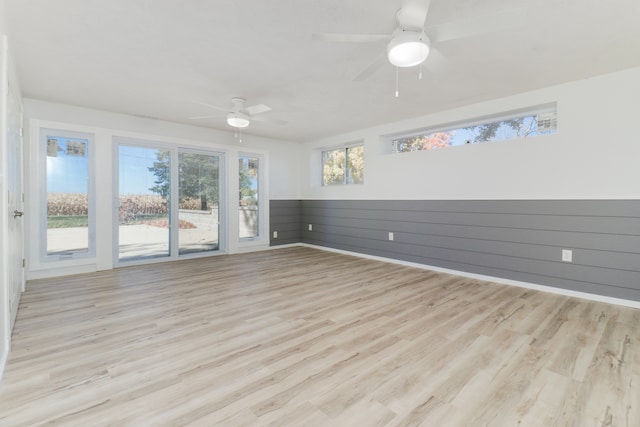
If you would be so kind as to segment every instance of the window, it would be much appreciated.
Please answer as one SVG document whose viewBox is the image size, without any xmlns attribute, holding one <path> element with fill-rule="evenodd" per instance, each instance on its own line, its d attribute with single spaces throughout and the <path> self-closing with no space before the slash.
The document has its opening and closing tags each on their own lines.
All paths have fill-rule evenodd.
<svg viewBox="0 0 640 427">
<path fill-rule="evenodd" d="M 453 128 L 446 128 L 402 137 L 392 140 L 392 149 L 394 153 L 428 150 L 471 144 L 511 139 L 519 139 L 533 136 L 553 133 L 557 132 L 557 116 L 555 106 L 553 109 L 533 110 L 515 115 L 504 116 L 500 118 L 469 125 L 458 126 Z"/>
<path fill-rule="evenodd" d="M 93 135 L 61 130 L 41 129 L 40 139 L 42 156 L 45 171 L 43 188 L 46 193 L 42 200 L 42 216 L 43 244 L 40 249 L 43 260 L 55 260 L 89 256 L 95 253 L 94 230 L 95 225 L 93 203 L 94 196 L 93 185 Z"/>
<path fill-rule="evenodd" d="M 333 185 L 356 184 L 362 184 L 364 181 L 364 145 L 356 145 L 352 146 L 322 151 L 322 168 L 323 172 L 322 181 L 323 186 Z"/>
<path fill-rule="evenodd" d="M 259 158 L 254 156 L 241 156 L 239 158 L 239 238 L 247 240 L 254 239 L 259 236 L 259 221 L 260 217 L 259 212 Z"/>
</svg>

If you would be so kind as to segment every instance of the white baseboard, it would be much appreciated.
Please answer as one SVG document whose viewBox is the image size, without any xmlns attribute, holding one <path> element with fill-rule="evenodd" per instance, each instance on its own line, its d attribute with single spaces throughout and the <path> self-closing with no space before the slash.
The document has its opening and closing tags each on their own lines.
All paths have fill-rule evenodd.
<svg viewBox="0 0 640 427">
<path fill-rule="evenodd" d="M 230 255 L 235 254 L 246 253 L 257 252 L 267 250 L 270 248 L 269 245 L 261 242 L 262 243 L 256 244 L 247 244 L 239 246 L 232 252 L 229 252 Z"/>
<path fill-rule="evenodd" d="M 371 255 L 303 243 L 298 243 L 291 245 L 276 246 L 275 248 L 290 246 L 301 246 L 363 258 L 396 264 L 428 270 L 441 272 L 459 276 L 529 289 L 566 296 L 574 297 L 628 307 L 640 309 L 640 302 L 631 300 L 609 297 L 590 293 L 582 292 L 525 282 L 496 277 L 477 274 L 411 262 Z"/>
<path fill-rule="evenodd" d="M 268 247 L 268 250 L 280 249 L 285 248 L 297 247 L 304 246 L 313 247 L 315 248 L 316 246 L 304 244 L 302 243 L 291 243 L 289 244 L 277 245 Z M 322 249 L 324 249 L 320 247 L 316 248 Z"/>
<path fill-rule="evenodd" d="M 86 265 L 82 265 L 65 267 L 59 268 L 39 269 L 35 270 L 27 271 L 27 275 L 26 280 L 31 280 L 51 278 L 80 274 L 97 272 L 97 268 L 95 264 L 88 264 Z"/>
<path fill-rule="evenodd" d="M 5 367 L 7 362 L 10 348 L 10 342 L 5 342 L 4 352 L 0 355 L 0 384 L 1 384 Z"/>
</svg>

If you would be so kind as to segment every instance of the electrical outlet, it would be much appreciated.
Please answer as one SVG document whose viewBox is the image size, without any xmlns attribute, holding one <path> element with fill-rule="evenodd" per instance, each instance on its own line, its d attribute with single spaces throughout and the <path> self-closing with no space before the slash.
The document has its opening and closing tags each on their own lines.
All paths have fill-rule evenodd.
<svg viewBox="0 0 640 427">
<path fill-rule="evenodd" d="M 312 224 L 308 224 L 308 231 L 312 231 L 313 227 Z"/>
<path fill-rule="evenodd" d="M 273 239 L 277 239 L 278 237 L 278 233 L 277 231 L 273 231 Z"/>
<path fill-rule="evenodd" d="M 565 262 L 572 262 L 572 250 L 567 249 L 563 249 L 562 252 L 562 261 Z"/>
<path fill-rule="evenodd" d="M 393 241 L 394 239 L 394 234 L 393 232 L 389 232 L 388 235 L 388 239 L 389 241 Z"/>
</svg>

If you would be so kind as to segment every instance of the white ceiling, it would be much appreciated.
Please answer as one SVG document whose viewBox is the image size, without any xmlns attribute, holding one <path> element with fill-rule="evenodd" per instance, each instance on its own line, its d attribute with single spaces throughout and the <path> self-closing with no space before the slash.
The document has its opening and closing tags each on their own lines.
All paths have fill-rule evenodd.
<svg viewBox="0 0 640 427">
<path fill-rule="evenodd" d="M 214 112 L 192 101 L 199 101 L 227 107 L 232 97 L 245 97 L 248 105 L 265 103 L 274 109 L 263 116 L 288 122 L 285 126 L 253 122 L 246 133 L 294 141 L 306 141 L 443 110 L 640 65 L 640 0 L 433 0 L 427 19 L 427 28 L 481 16 L 490 18 L 500 11 L 524 10 L 524 19 L 511 28 L 433 45 L 438 50 L 426 60 L 423 80 L 417 81 L 417 69 L 399 70 L 400 98 L 395 98 L 395 68 L 387 63 L 363 82 L 353 79 L 386 50 L 386 42 L 366 44 L 332 43 L 314 40 L 312 34 L 325 32 L 390 34 L 396 27 L 395 14 L 402 0 L 6 0 L 10 39 L 22 89 L 26 97 L 215 128 L 228 129 L 223 117 L 194 121 L 186 118 Z"/>
</svg>

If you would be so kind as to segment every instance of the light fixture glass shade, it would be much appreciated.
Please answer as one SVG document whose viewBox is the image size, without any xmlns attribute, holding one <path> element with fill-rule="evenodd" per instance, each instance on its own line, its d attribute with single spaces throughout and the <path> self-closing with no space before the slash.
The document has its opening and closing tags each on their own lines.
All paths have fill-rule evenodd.
<svg viewBox="0 0 640 427">
<path fill-rule="evenodd" d="M 429 52 L 429 40 L 424 32 L 408 31 L 401 31 L 391 41 L 388 46 L 388 58 L 391 64 L 398 67 L 409 67 L 418 65 L 427 59 Z"/>
<path fill-rule="evenodd" d="M 249 126 L 250 122 L 249 117 L 245 114 L 238 112 L 236 113 L 229 113 L 227 116 L 227 123 L 231 126 L 237 128 L 244 128 Z"/>
</svg>

